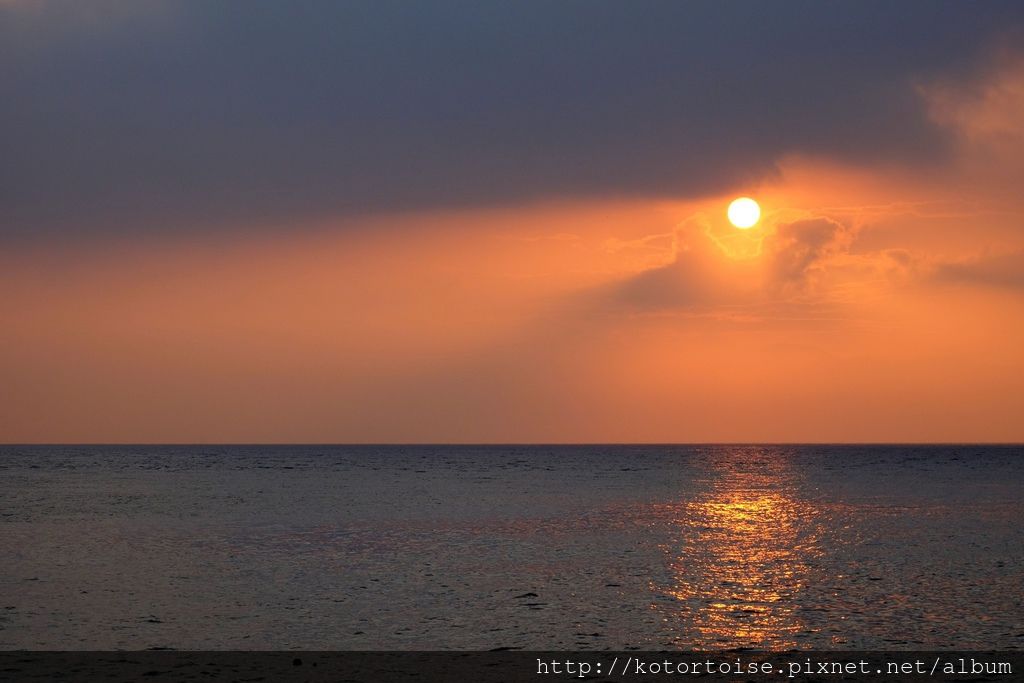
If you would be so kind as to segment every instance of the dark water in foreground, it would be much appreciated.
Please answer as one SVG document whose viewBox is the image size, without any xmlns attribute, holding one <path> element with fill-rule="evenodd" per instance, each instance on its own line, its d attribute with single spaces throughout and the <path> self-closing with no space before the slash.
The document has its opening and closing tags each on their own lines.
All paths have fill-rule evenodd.
<svg viewBox="0 0 1024 683">
<path fill-rule="evenodd" d="M 1024 447 L 687 446 L 487 447 L 0 447 L 0 648 L 421 649 L 520 647 L 536 649 L 639 648 L 975 649 L 1024 648 Z"/>
</svg>

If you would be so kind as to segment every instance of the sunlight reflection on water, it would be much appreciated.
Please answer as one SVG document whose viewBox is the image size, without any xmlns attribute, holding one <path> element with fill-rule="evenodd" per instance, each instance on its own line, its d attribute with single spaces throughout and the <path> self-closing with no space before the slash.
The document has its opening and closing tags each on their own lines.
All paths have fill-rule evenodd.
<svg viewBox="0 0 1024 683">
<path fill-rule="evenodd" d="M 660 590 L 678 601 L 677 620 L 680 640 L 697 649 L 749 647 L 783 649 L 797 646 L 797 635 L 808 630 L 798 611 L 800 595 L 820 553 L 817 508 L 797 495 L 796 473 L 784 453 L 768 452 L 746 461 L 736 452 L 713 462 L 714 477 L 709 490 L 697 499 L 667 506 L 679 533 L 678 541 L 664 548 L 668 555 L 673 584 Z"/>
</svg>

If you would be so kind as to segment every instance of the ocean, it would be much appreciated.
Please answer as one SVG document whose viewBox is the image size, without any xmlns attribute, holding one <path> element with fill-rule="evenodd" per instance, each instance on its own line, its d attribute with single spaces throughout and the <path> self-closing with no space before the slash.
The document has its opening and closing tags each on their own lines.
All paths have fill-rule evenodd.
<svg viewBox="0 0 1024 683">
<path fill-rule="evenodd" d="M 1024 452 L 1021 446 L 683 445 L 589 446 L 0 446 L 0 649 L 315 649 L 404 650 L 520 648 L 529 649 L 999 649 L 1024 647 Z"/>
</svg>

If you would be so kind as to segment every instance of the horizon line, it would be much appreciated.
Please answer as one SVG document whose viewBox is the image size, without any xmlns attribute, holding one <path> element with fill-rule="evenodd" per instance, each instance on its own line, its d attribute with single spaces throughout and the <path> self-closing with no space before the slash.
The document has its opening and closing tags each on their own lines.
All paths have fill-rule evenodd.
<svg viewBox="0 0 1024 683">
<path fill-rule="evenodd" d="M 1024 441 L 745 441 L 615 442 L 435 442 L 242 442 L 219 442 L 0 442 L 0 447 L 37 446 L 142 446 L 146 447 L 161 446 L 255 446 L 260 447 L 283 446 L 337 447 L 558 447 L 603 446 L 825 446 L 1024 446 Z"/>
</svg>

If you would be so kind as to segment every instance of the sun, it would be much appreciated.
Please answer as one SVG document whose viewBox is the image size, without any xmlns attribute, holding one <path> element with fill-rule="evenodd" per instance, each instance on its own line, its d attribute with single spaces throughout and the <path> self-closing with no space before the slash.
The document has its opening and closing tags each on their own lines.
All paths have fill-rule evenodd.
<svg viewBox="0 0 1024 683">
<path fill-rule="evenodd" d="M 732 201 L 728 207 L 727 214 L 729 221 L 736 227 L 742 229 L 747 229 L 756 225 L 760 218 L 761 211 L 757 202 L 749 197 L 741 197 Z"/>
</svg>

